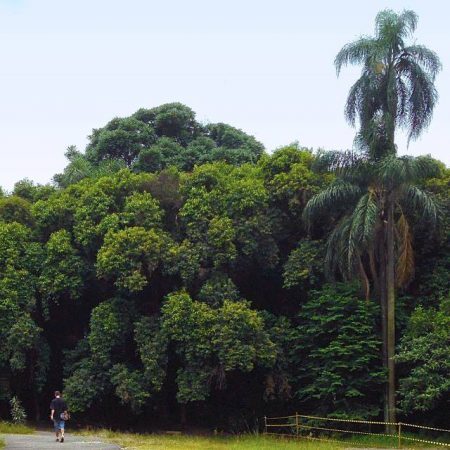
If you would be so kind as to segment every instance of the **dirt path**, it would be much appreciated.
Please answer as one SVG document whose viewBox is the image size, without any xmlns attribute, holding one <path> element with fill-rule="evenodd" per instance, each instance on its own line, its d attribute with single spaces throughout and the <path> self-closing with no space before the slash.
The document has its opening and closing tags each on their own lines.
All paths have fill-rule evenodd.
<svg viewBox="0 0 450 450">
<path fill-rule="evenodd" d="M 120 450 L 120 447 L 115 445 L 102 442 L 94 437 L 74 436 L 69 433 L 62 444 L 57 442 L 54 434 L 49 432 L 38 432 L 31 435 L 2 435 L 1 437 L 5 440 L 6 444 L 5 450 L 33 449 L 38 450 L 47 450 L 57 448 L 68 450 L 81 450 L 85 449 L 106 450 Z"/>
</svg>

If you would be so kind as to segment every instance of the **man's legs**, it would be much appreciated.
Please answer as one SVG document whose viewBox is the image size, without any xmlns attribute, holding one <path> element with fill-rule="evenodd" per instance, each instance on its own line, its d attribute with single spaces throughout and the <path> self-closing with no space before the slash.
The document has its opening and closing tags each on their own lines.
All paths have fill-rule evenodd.
<svg viewBox="0 0 450 450">
<path fill-rule="evenodd" d="M 64 436 L 65 426 L 65 422 L 61 420 L 60 425 L 61 441 L 62 442 L 64 442 Z"/>
<path fill-rule="evenodd" d="M 59 441 L 60 435 L 61 429 L 60 431 L 59 424 L 55 419 L 54 423 L 54 427 L 56 436 L 56 440 Z"/>
</svg>

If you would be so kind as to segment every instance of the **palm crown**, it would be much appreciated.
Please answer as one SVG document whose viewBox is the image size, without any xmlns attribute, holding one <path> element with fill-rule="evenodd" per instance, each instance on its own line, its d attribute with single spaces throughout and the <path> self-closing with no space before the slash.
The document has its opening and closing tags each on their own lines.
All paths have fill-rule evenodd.
<svg viewBox="0 0 450 450">
<path fill-rule="evenodd" d="M 404 11 L 400 15 L 386 9 L 376 16 L 375 37 L 363 37 L 344 46 L 334 59 L 338 76 L 343 66 L 350 64 L 362 64 L 361 76 L 352 87 L 349 93 L 345 109 L 346 118 L 353 126 L 358 117 L 361 128 L 356 141 L 371 153 L 372 157 L 381 157 L 389 153 L 395 153 L 394 135 L 396 126 L 406 129 L 409 139 L 416 139 L 425 128 L 429 125 L 437 98 L 434 80 L 441 67 L 439 59 L 435 53 L 422 45 L 407 45 L 406 41 L 416 29 L 418 18 L 414 11 Z"/>
<path fill-rule="evenodd" d="M 357 274 L 365 285 L 367 298 L 370 294 L 369 270 L 371 279 L 375 285 L 379 282 L 376 267 L 378 262 L 377 248 L 384 238 L 382 233 L 383 225 L 387 218 L 388 203 L 392 203 L 394 208 L 396 245 L 396 284 L 401 287 L 410 281 L 414 273 L 413 239 L 411 221 L 412 216 L 418 216 L 432 227 L 437 224 L 439 213 L 438 206 L 432 196 L 416 185 L 427 178 L 437 176 L 439 168 L 435 160 L 429 157 L 405 157 L 387 156 L 379 161 L 374 161 L 361 154 L 332 152 L 327 154 L 319 155 L 319 161 L 336 174 L 336 180 L 329 186 L 310 200 L 304 210 L 303 216 L 309 226 L 319 217 L 334 211 L 335 226 L 329 236 L 325 263 L 328 274 L 332 276 L 338 271 L 346 280 L 352 278 Z"/>
</svg>

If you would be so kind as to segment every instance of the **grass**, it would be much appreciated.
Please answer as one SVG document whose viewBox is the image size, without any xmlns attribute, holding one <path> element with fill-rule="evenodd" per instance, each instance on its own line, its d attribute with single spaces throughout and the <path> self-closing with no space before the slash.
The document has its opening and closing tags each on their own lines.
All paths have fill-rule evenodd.
<svg viewBox="0 0 450 450">
<path fill-rule="evenodd" d="M 4 422 L 0 421 L 0 434 L 31 434 L 34 432 L 33 429 L 25 425 L 14 424 L 9 422 Z"/>
<path fill-rule="evenodd" d="M 329 450 L 355 448 L 396 448 L 398 442 L 388 438 L 356 436 L 351 439 L 340 442 L 329 442 L 298 440 L 268 436 L 245 435 L 232 437 L 212 436 L 168 435 L 158 434 L 142 434 L 120 433 L 102 430 L 95 433 L 96 438 L 115 443 L 129 450 L 226 450 Z M 425 449 L 426 445 L 408 442 L 404 444 L 404 448 Z M 86 432 L 82 434 L 92 435 L 92 432 Z"/>
<path fill-rule="evenodd" d="M 3 439 L 0 438 L 0 449 L 4 448 L 5 444 Z"/>
<path fill-rule="evenodd" d="M 211 437 L 202 436 L 143 434 L 117 433 L 104 430 L 94 434 L 95 436 L 104 440 L 115 443 L 127 449 L 150 450 L 264 450 L 327 450 L 342 449 L 343 445 L 330 443 L 314 442 L 296 441 L 288 439 L 260 436 L 247 435 L 232 437 L 211 436 Z"/>
</svg>

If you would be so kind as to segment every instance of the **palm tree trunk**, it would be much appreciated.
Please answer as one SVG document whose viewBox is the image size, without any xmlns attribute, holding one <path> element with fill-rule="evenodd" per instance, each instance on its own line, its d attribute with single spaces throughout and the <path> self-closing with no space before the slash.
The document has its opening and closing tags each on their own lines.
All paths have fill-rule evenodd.
<svg viewBox="0 0 450 450">
<path fill-rule="evenodd" d="M 388 376 L 388 422 L 396 422 L 395 397 L 395 364 L 394 360 L 395 350 L 395 267 L 394 244 L 394 203 L 389 199 L 387 219 L 387 223 L 386 256 L 387 256 L 386 273 L 387 327 L 387 354 Z"/>
</svg>

